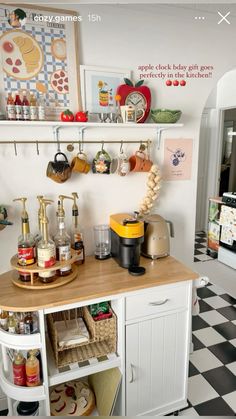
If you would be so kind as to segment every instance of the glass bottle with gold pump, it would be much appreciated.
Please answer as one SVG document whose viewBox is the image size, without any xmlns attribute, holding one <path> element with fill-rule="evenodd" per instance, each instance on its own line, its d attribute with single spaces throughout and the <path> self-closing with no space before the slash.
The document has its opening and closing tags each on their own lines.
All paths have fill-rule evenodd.
<svg viewBox="0 0 236 419">
<path fill-rule="evenodd" d="M 54 241 L 50 239 L 48 231 L 48 220 L 46 210 L 47 205 L 51 204 L 52 201 L 42 200 L 43 212 L 42 221 L 41 219 L 42 225 L 42 239 L 38 243 L 37 248 L 37 252 L 38 266 L 44 268 L 49 268 L 55 265 L 56 261 L 56 249 Z M 38 275 L 40 280 L 45 283 L 53 282 L 56 278 L 56 271 L 52 270 L 53 271 L 40 271 Z"/>
<path fill-rule="evenodd" d="M 30 232 L 29 222 L 29 218 L 28 214 L 26 210 L 26 204 L 27 198 L 23 197 L 12 200 L 14 201 L 18 201 L 22 202 L 23 206 L 23 210 L 21 215 L 22 229 L 22 233 L 18 239 L 18 264 L 21 266 L 27 266 L 31 265 L 35 263 L 35 241 L 33 236 Z M 19 271 L 19 275 L 21 280 L 25 282 L 30 281 L 30 274 L 26 271 Z"/>
<path fill-rule="evenodd" d="M 41 196 L 37 196 L 38 201 L 39 201 L 38 218 L 38 231 L 35 236 L 35 240 L 36 248 L 38 243 L 42 238 L 42 223 L 43 211 L 43 207 L 42 203 L 44 196 L 40 195 Z"/>
<path fill-rule="evenodd" d="M 74 201 L 72 208 L 72 248 L 77 252 L 78 258 L 77 264 L 83 264 L 85 260 L 85 256 L 83 239 L 83 235 L 81 227 L 79 224 L 79 219 L 78 221 L 79 216 L 79 212 L 78 207 L 76 200 L 78 199 L 78 194 L 74 191 L 72 194 Z"/>
<path fill-rule="evenodd" d="M 58 231 L 54 238 L 56 246 L 56 256 L 58 261 L 65 261 L 71 259 L 71 241 L 70 237 L 67 232 L 65 226 L 65 213 L 63 205 L 64 199 L 72 199 L 74 198 L 62 195 L 61 195 L 59 196 L 58 205 L 57 217 L 58 223 Z M 65 276 L 69 275 L 72 271 L 70 263 L 69 264 L 59 269 L 58 274 L 61 276 Z"/>
</svg>

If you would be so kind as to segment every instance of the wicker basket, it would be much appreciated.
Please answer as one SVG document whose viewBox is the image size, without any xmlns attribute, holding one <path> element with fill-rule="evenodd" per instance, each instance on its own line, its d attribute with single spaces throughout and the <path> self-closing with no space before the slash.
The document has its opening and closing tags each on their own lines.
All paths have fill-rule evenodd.
<svg viewBox="0 0 236 419">
<path fill-rule="evenodd" d="M 95 322 L 92 317 L 87 307 L 83 307 L 82 309 L 75 310 L 71 310 L 70 319 L 74 319 L 76 315 L 79 317 L 83 317 L 90 335 L 89 342 L 85 342 L 78 344 L 62 347 L 59 346 L 58 334 L 55 325 L 55 321 L 65 321 L 65 317 L 68 321 L 68 311 L 50 314 L 47 315 L 47 321 L 48 333 L 52 347 L 56 363 L 58 367 L 66 366 L 71 363 L 86 361 L 91 358 L 104 356 L 112 352 L 116 352 L 117 340 L 117 319 L 115 314 L 110 307 L 113 315 L 111 318 L 102 320 Z"/>
<path fill-rule="evenodd" d="M 94 338 L 94 340 L 100 342 L 108 339 L 116 342 L 116 337 L 117 333 L 116 326 L 116 316 L 110 307 L 110 311 L 112 312 L 112 317 L 103 320 L 95 321 L 91 315 L 89 310 L 88 307 L 84 307 L 83 310 L 83 317 L 87 326 L 89 331 Z"/>
</svg>

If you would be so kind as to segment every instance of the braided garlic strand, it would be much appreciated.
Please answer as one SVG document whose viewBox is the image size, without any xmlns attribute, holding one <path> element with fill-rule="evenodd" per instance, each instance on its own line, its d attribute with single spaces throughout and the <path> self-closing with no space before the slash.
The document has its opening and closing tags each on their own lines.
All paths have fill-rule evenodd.
<svg viewBox="0 0 236 419">
<path fill-rule="evenodd" d="M 159 197 L 161 185 L 161 176 L 160 171 L 157 165 L 153 165 L 148 173 L 147 184 L 147 193 L 145 197 L 142 201 L 139 210 L 139 214 L 142 215 L 148 215 L 150 212 L 157 198 Z"/>
</svg>

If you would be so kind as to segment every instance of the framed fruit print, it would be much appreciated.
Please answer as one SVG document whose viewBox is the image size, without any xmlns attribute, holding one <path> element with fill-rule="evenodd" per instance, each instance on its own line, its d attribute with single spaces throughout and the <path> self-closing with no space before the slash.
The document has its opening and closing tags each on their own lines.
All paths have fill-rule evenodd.
<svg viewBox="0 0 236 419">
<path fill-rule="evenodd" d="M 17 92 L 27 91 L 28 95 L 32 92 L 37 99 L 40 93 L 43 94 L 46 106 L 46 117 L 51 120 L 57 119 L 60 114 L 64 109 L 68 108 L 75 112 L 81 107 L 80 81 L 78 71 L 79 64 L 78 55 L 78 35 L 77 31 L 79 15 L 72 11 L 29 5 L 13 5 L 2 3 L 0 7 L 0 87 L 1 107 L 5 109 L 7 93 L 10 91 L 13 95 Z"/>
<path fill-rule="evenodd" d="M 126 78 L 124 80 L 125 83 L 120 85 L 117 89 L 117 93 L 121 98 L 120 105 L 130 105 L 134 107 L 136 111 L 136 123 L 143 123 L 148 117 L 150 112 L 151 102 L 151 91 L 147 86 L 143 86 L 143 80 L 138 81 L 134 86 L 133 82 L 130 79 Z"/>
<path fill-rule="evenodd" d="M 91 114 L 95 114 L 103 112 L 107 112 L 108 108 L 112 108 L 115 104 L 115 98 L 117 87 L 122 83 L 123 79 L 130 76 L 131 72 L 127 69 L 121 69 L 91 66 L 87 66 L 81 65 L 80 68 L 81 92 L 82 98 L 83 109 Z"/>
</svg>

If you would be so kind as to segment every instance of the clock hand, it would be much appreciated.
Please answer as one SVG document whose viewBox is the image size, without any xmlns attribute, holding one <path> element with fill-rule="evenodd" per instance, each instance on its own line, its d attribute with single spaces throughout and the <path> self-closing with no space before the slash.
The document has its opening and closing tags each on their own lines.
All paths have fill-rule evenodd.
<svg viewBox="0 0 236 419">
<path fill-rule="evenodd" d="M 130 99 L 130 102 L 135 106 L 137 105 Z"/>
<path fill-rule="evenodd" d="M 137 106 L 137 104 L 141 101 L 143 100 L 141 99 L 139 99 L 138 102 L 135 103 L 135 106 Z"/>
</svg>

